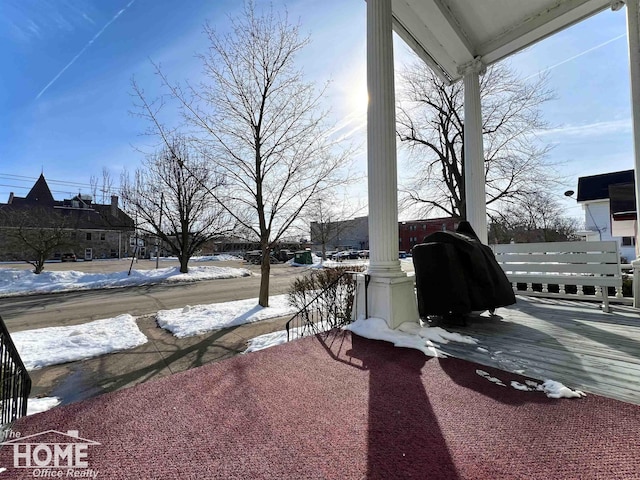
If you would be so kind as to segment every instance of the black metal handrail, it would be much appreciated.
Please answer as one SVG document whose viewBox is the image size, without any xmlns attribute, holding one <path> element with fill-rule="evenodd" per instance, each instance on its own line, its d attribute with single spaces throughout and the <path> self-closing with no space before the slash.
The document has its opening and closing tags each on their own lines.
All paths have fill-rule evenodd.
<svg viewBox="0 0 640 480">
<path fill-rule="evenodd" d="M 362 272 L 345 271 L 308 302 L 295 314 L 289 320 L 286 325 L 287 341 L 292 339 L 315 334 L 351 323 L 351 319 L 356 290 L 355 275 Z"/>
<path fill-rule="evenodd" d="M 0 400 L 1 404 L 0 421 L 1 425 L 6 425 L 27 414 L 27 403 L 32 383 L 26 368 L 13 342 L 5 324 L 0 316 L 0 360 L 1 364 L 0 381 Z"/>
</svg>

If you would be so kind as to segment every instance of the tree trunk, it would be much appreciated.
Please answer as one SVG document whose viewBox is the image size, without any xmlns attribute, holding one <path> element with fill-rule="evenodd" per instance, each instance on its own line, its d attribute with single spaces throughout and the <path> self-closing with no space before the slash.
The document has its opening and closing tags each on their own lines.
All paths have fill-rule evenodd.
<svg viewBox="0 0 640 480">
<path fill-rule="evenodd" d="M 45 262 L 46 258 L 43 254 L 39 253 L 38 258 L 34 264 L 33 262 L 34 268 L 34 273 L 37 274 L 41 274 L 45 267 Z"/>
<path fill-rule="evenodd" d="M 259 305 L 263 307 L 269 307 L 269 286 L 270 264 L 270 250 L 264 247 L 262 248 L 261 271 L 261 277 L 259 297 Z"/>
<path fill-rule="evenodd" d="M 189 258 L 186 256 L 181 256 L 179 257 L 180 263 L 180 272 L 183 273 L 188 273 L 188 264 Z"/>
</svg>

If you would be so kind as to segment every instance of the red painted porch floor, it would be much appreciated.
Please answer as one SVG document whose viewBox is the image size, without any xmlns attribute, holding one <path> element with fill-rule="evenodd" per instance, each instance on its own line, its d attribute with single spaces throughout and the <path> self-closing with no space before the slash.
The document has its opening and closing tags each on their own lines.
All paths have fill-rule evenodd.
<svg viewBox="0 0 640 480">
<path fill-rule="evenodd" d="M 640 407 L 595 395 L 580 399 L 552 400 L 538 392 L 525 392 L 492 383 L 475 372 L 478 367 L 508 382 L 525 378 L 455 358 L 433 359 L 415 350 L 396 348 L 385 342 L 364 339 L 347 332 L 333 332 L 325 336 L 308 338 L 270 349 L 222 361 L 21 419 L 12 428 L 23 437 L 49 430 L 78 430 L 79 436 L 101 444 L 88 446 L 88 467 L 101 479 L 263 479 L 293 479 L 300 478 L 345 479 L 627 479 L 640 478 Z M 35 468 L 13 469 L 13 448 L 7 445 L 0 449 L 0 467 L 6 467 L 0 478 L 34 478 Z"/>
</svg>

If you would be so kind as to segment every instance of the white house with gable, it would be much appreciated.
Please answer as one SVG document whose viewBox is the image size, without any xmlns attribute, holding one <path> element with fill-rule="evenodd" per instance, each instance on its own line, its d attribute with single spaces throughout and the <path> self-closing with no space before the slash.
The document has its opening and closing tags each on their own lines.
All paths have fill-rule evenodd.
<svg viewBox="0 0 640 480">
<path fill-rule="evenodd" d="M 578 178 L 578 187 L 577 202 L 582 205 L 585 216 L 585 224 L 586 230 L 583 234 L 587 240 L 616 240 L 619 244 L 620 255 L 630 262 L 636 258 L 636 216 L 634 170 L 620 171 Z"/>
</svg>

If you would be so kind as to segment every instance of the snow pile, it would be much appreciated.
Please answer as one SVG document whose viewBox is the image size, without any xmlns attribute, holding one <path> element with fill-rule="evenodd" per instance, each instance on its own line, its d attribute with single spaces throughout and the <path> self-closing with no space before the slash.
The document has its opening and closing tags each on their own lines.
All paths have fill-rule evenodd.
<svg viewBox="0 0 640 480">
<path fill-rule="evenodd" d="M 453 341 L 461 343 L 476 344 L 477 340 L 471 337 L 450 332 L 438 327 L 422 327 L 418 323 L 410 322 L 403 323 L 398 329 L 393 330 L 388 327 L 385 320 L 377 318 L 371 318 L 367 319 L 361 319 L 343 328 L 364 337 L 371 339 L 388 341 L 398 347 L 414 348 L 421 351 L 427 355 L 435 357 L 446 357 L 447 355 L 438 348 L 440 344 L 444 344 Z"/>
<path fill-rule="evenodd" d="M 523 384 L 519 382 L 515 381 L 511 381 L 511 386 L 515 389 L 522 391 L 531 391 L 535 389 L 537 389 L 537 384 L 534 382 L 526 381 L 526 383 L 531 383 L 535 385 L 535 387 L 533 387 L 527 384 Z"/>
<path fill-rule="evenodd" d="M 506 386 L 501 380 L 496 377 L 491 376 L 489 373 L 483 370 L 477 368 L 476 373 L 479 375 L 496 384 L 500 386 Z"/>
<path fill-rule="evenodd" d="M 287 330 L 281 330 L 261 335 L 253 338 L 248 341 L 248 348 L 242 353 L 248 353 L 261 350 L 282 344 L 287 343 Z M 290 329 L 290 339 L 294 340 L 311 334 L 309 327 L 303 326 Z M 326 331 L 332 328 L 332 326 L 324 322 L 318 322 L 316 325 L 317 331 Z"/>
<path fill-rule="evenodd" d="M 205 266 L 203 267 L 190 267 L 188 273 L 177 273 L 173 274 L 167 278 L 167 282 L 186 282 L 202 280 L 223 279 L 251 276 L 251 272 L 246 269 L 242 269 L 226 267 Z"/>
<path fill-rule="evenodd" d="M 445 344 L 451 341 L 459 343 L 472 344 L 474 345 L 478 343 L 476 339 L 472 337 L 450 332 L 440 327 L 426 327 L 414 322 L 405 322 L 398 327 L 398 330 L 412 335 L 416 335 L 428 341 L 440 344 Z"/>
<path fill-rule="evenodd" d="M 531 391 L 544 392 L 547 397 L 556 399 L 563 398 L 581 398 L 586 396 L 586 394 L 579 390 L 572 390 L 559 382 L 551 380 L 546 380 L 540 384 L 538 382 L 531 380 L 525 380 L 524 384 L 517 381 L 511 381 L 510 384 L 512 388 L 521 391 L 529 392 Z M 500 379 L 493 377 L 488 373 L 482 370 L 476 370 L 476 373 L 490 381 L 501 386 L 506 386 Z"/>
<path fill-rule="evenodd" d="M 197 256 L 191 257 L 190 262 L 198 262 L 221 261 L 242 261 L 243 259 L 237 256 L 229 254 L 217 254 L 215 255 L 207 255 Z M 160 261 L 178 261 L 178 258 L 174 256 L 168 257 L 160 257 Z M 151 261 L 155 261 L 155 256 L 153 256 Z"/>
<path fill-rule="evenodd" d="M 563 398 L 581 398 L 586 396 L 585 392 L 578 390 L 574 390 L 566 386 L 559 382 L 551 380 L 546 380 L 541 384 L 531 380 L 526 380 L 524 384 L 516 381 L 511 381 L 511 386 L 517 390 L 526 391 L 537 391 L 544 392 L 547 397 L 556 399 Z"/>
<path fill-rule="evenodd" d="M 375 318 L 361 319 L 343 328 L 368 339 L 388 341 L 399 347 L 413 348 L 421 351 L 427 355 L 435 357 L 446 357 L 447 355 L 439 349 L 439 345 L 445 344 L 451 341 L 473 345 L 478 343 L 476 338 L 447 331 L 439 327 L 425 327 L 415 322 L 407 322 L 402 324 L 395 330 L 390 329 L 384 319 Z M 524 391 L 542 391 L 550 398 L 578 398 L 586 396 L 584 392 L 577 390 L 573 390 L 556 381 L 548 380 L 541 384 L 528 380 L 523 384 L 512 380 L 511 387 Z M 507 386 L 501 379 L 491 376 L 488 372 L 478 369 L 477 374 L 500 386 Z M 481 351 L 487 351 L 481 347 L 475 347 Z"/>
<path fill-rule="evenodd" d="M 91 358 L 112 352 L 134 348 L 147 342 L 147 338 L 139 329 L 133 316 L 126 314 L 114 318 L 98 320 L 84 324 L 60 327 L 53 327 L 17 332 L 11 336 L 27 369 L 31 370 L 46 366 Z"/>
<path fill-rule="evenodd" d="M 189 273 L 184 274 L 179 272 L 179 268 L 175 267 L 147 270 L 132 270 L 130 276 L 127 271 L 111 273 L 85 273 L 77 271 L 45 271 L 37 275 L 30 270 L 14 269 L 0 269 L 0 296 L 5 296 L 78 290 L 113 288 L 138 285 L 147 285 L 165 282 L 182 282 L 243 277 L 251 275 L 250 270 L 225 267 L 209 266 L 189 267 Z"/>
<path fill-rule="evenodd" d="M 43 397 L 39 398 L 29 398 L 27 404 L 27 416 L 43 412 L 49 410 L 54 407 L 60 404 L 61 400 L 57 397 Z"/>
<path fill-rule="evenodd" d="M 278 295 L 269 298 L 269 307 L 259 307 L 257 298 L 215 304 L 191 306 L 169 310 L 161 310 L 157 312 L 156 318 L 159 326 L 168 330 L 176 336 L 180 338 L 192 336 L 219 329 L 295 314 L 296 308 L 289 305 L 287 295 Z"/>
<path fill-rule="evenodd" d="M 278 331 L 262 335 L 253 338 L 248 341 L 248 348 L 242 353 L 248 353 L 257 351 L 283 344 L 287 342 L 287 334 L 286 330 Z M 295 331 L 294 338 L 299 337 Z"/>
<path fill-rule="evenodd" d="M 545 380 L 543 384 L 541 385 L 542 389 L 549 398 L 581 398 L 586 396 L 586 394 L 579 390 L 573 390 L 565 386 L 561 383 L 556 381 L 550 380 Z"/>
</svg>

